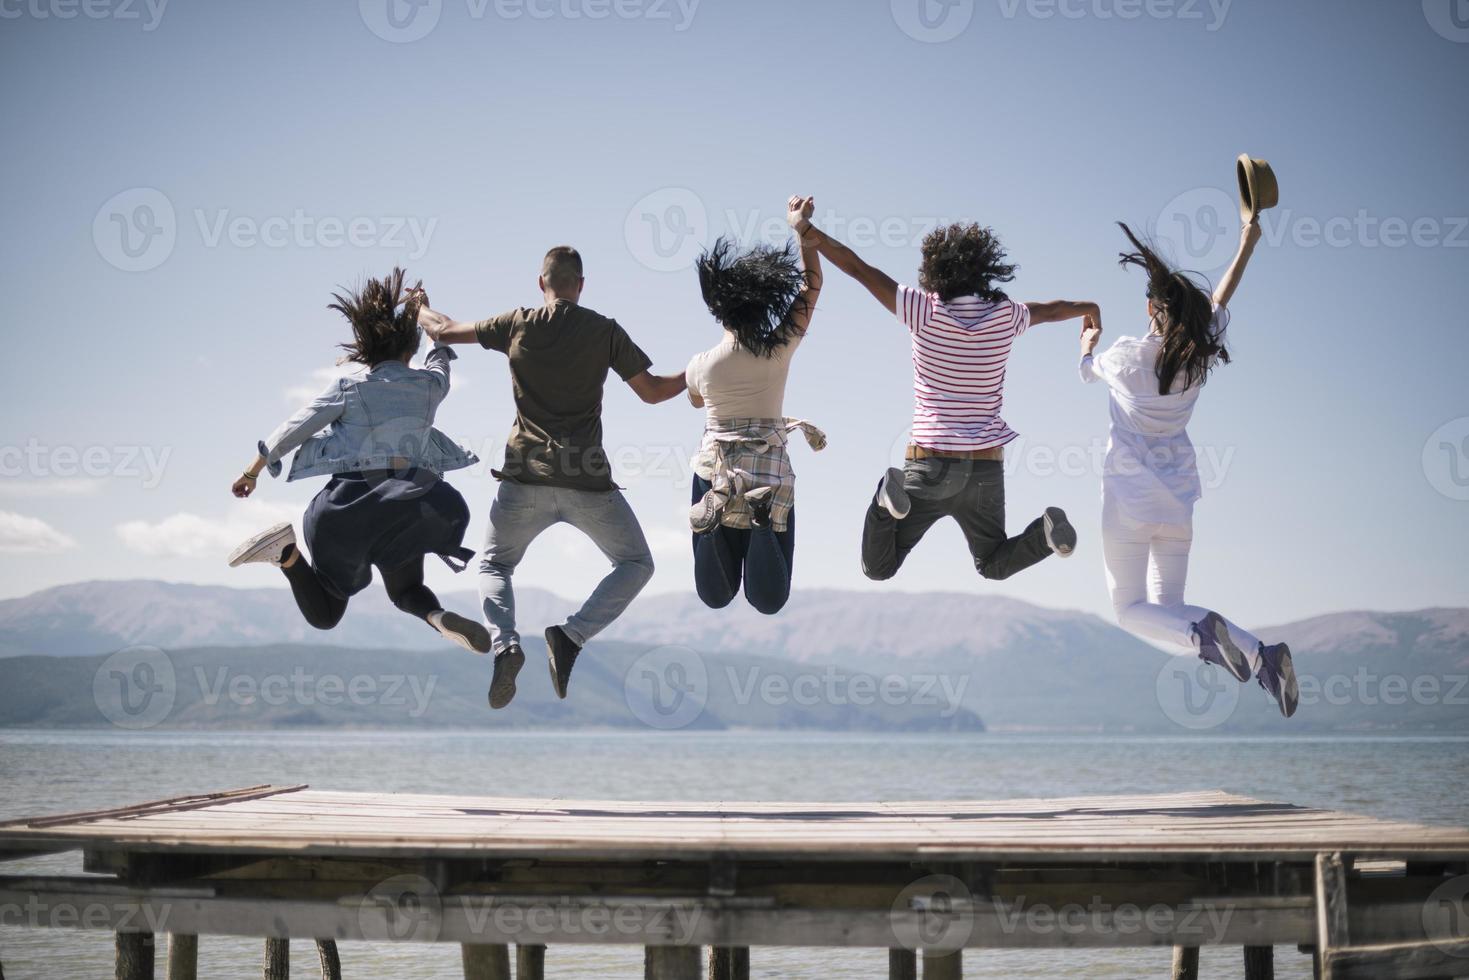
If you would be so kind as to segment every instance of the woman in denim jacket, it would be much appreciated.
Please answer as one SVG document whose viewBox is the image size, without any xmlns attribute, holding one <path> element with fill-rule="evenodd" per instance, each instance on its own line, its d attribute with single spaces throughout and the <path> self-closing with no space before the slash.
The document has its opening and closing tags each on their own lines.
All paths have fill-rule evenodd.
<svg viewBox="0 0 1469 980">
<path fill-rule="evenodd" d="M 331 629 L 341 621 L 350 597 L 370 585 L 372 566 L 377 567 L 389 596 L 398 608 L 425 621 L 445 637 L 474 652 L 488 653 L 492 642 L 483 624 L 444 610 L 424 581 L 424 557 L 436 553 L 458 571 L 474 553 L 461 545 L 470 515 L 463 497 L 441 477 L 445 472 L 473 465 L 478 459 L 432 427 L 437 408 L 449 392 L 452 350 L 438 346 L 429 353 L 421 370 L 408 367 L 420 344 L 418 309 L 427 300 L 420 288 L 403 291 L 404 271 L 396 268 L 386 280 L 370 280 L 354 295 L 337 294 L 331 307 L 350 321 L 354 340 L 343 346 L 347 360 L 370 368 L 365 375 L 340 379 L 258 445 L 258 455 L 231 487 L 235 497 L 250 497 L 263 469 L 278 477 L 283 456 L 295 450 L 288 481 L 326 474 L 331 479 L 308 506 L 302 525 L 311 561 L 299 551 L 291 523 L 269 528 L 246 541 L 229 557 L 230 566 L 266 562 L 282 568 L 305 619 L 316 629 Z"/>
</svg>

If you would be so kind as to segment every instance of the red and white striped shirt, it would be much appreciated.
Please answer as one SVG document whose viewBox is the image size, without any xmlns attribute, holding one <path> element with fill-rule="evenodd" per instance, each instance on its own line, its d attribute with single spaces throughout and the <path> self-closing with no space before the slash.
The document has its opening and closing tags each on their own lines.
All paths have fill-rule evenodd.
<svg viewBox="0 0 1469 980">
<path fill-rule="evenodd" d="M 988 302 L 976 296 L 961 297 L 945 303 L 937 296 L 900 284 L 897 295 L 897 318 L 911 331 L 915 397 L 912 442 L 937 451 L 971 451 L 1001 446 L 1018 437 L 1001 418 L 1006 367 L 1014 338 L 1025 331 L 1030 323 L 1029 307 L 1012 301 Z"/>
</svg>

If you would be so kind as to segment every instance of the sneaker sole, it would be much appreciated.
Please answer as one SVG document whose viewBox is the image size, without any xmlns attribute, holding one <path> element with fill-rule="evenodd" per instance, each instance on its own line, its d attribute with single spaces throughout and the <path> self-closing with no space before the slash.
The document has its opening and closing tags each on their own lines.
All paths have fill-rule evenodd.
<svg viewBox="0 0 1469 980">
<path fill-rule="evenodd" d="M 1233 641 L 1229 633 L 1227 626 L 1221 618 L 1215 616 L 1212 620 L 1212 637 L 1224 660 L 1226 670 L 1241 683 L 1248 681 L 1252 673 L 1247 656 Z"/>
<path fill-rule="evenodd" d="M 905 519 L 911 511 L 911 499 L 903 486 L 904 476 L 903 471 L 897 468 L 889 468 L 878 495 L 880 505 L 896 520 Z"/>
<path fill-rule="evenodd" d="M 548 666 L 553 690 L 559 699 L 565 700 L 567 696 L 566 690 L 559 682 L 553 647 L 548 630 L 546 640 Z"/>
<path fill-rule="evenodd" d="M 1054 553 L 1063 558 L 1069 557 L 1074 553 L 1077 541 L 1077 535 L 1063 511 L 1059 508 L 1051 507 L 1046 509 L 1044 516 L 1045 537 L 1048 545 Z"/>
<path fill-rule="evenodd" d="M 1281 652 L 1279 663 L 1279 668 L 1281 687 L 1280 707 L 1284 717 L 1289 718 L 1293 716 L 1297 709 L 1299 702 L 1299 688 L 1291 654 L 1287 646 Z"/>
<path fill-rule="evenodd" d="M 518 649 L 496 656 L 494 673 L 488 697 L 491 708 L 497 710 L 504 708 L 512 701 L 516 693 L 516 679 L 525 662 L 524 653 Z"/>
<path fill-rule="evenodd" d="M 492 641 L 487 629 L 480 623 L 451 612 L 447 612 L 441 617 L 439 631 L 444 637 L 471 652 L 482 655 L 490 653 L 492 646 Z"/>
<path fill-rule="evenodd" d="M 288 523 L 282 523 L 259 533 L 240 545 L 229 555 L 228 562 L 229 567 L 235 567 L 255 561 L 263 554 L 268 553 L 273 545 L 278 548 L 280 543 L 293 536 L 292 525 Z"/>
</svg>

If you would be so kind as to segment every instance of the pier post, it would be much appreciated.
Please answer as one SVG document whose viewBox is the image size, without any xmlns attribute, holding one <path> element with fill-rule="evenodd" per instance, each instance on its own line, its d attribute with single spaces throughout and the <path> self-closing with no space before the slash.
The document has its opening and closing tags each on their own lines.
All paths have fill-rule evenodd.
<svg viewBox="0 0 1469 980">
<path fill-rule="evenodd" d="M 283 938 L 270 937 L 265 940 L 263 971 L 263 980 L 289 980 L 289 938 Z"/>
<path fill-rule="evenodd" d="M 1171 976 L 1172 980 L 1199 980 L 1199 947 L 1175 946 L 1173 950 Z"/>
<path fill-rule="evenodd" d="M 889 953 L 889 980 L 917 980 L 917 957 L 915 951 L 904 948 L 890 948 Z"/>
<path fill-rule="evenodd" d="M 155 965 L 155 936 L 150 933 L 133 932 L 125 933 L 116 933 L 115 950 L 115 972 L 116 980 L 153 980 Z"/>
<path fill-rule="evenodd" d="M 170 934 L 168 942 L 167 967 L 167 980 L 197 980 L 198 939 L 197 935 L 179 934 Z"/>
<path fill-rule="evenodd" d="M 701 948 L 697 946 L 645 946 L 645 980 L 702 980 Z"/>
<path fill-rule="evenodd" d="M 710 946 L 708 973 L 709 980 L 749 980 L 749 947 L 730 947 Z"/>
<path fill-rule="evenodd" d="M 962 980 L 962 949 L 949 952 L 925 951 L 923 957 L 923 980 Z"/>
<path fill-rule="evenodd" d="M 321 967 L 322 980 L 342 980 L 341 967 L 339 954 L 335 940 L 329 939 L 318 939 L 316 945 Z"/>
<path fill-rule="evenodd" d="M 1243 948 L 1245 980 L 1274 980 L 1274 966 L 1273 947 L 1267 946 L 1247 946 Z"/>
<path fill-rule="evenodd" d="M 465 980 L 512 980 L 508 946 L 500 944 L 462 944 L 461 949 L 463 968 Z"/>
<path fill-rule="evenodd" d="M 516 947 L 516 980 L 543 980 L 545 967 L 546 945 L 522 944 Z"/>
</svg>

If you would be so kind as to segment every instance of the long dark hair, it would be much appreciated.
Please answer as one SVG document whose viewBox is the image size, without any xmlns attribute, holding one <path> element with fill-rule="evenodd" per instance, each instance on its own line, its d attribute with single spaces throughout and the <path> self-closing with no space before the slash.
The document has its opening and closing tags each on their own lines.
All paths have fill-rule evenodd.
<svg viewBox="0 0 1469 980">
<path fill-rule="evenodd" d="M 807 310 L 803 295 L 810 282 L 809 274 L 802 269 L 792 246 L 788 242 L 783 248 L 761 243 L 741 253 L 734 241 L 721 237 L 699 257 L 697 268 L 702 294 L 709 311 L 720 324 L 733 333 L 740 347 L 758 356 L 771 357 L 798 332 L 797 321 Z"/>
<path fill-rule="evenodd" d="M 1134 265 L 1143 269 L 1148 278 L 1147 296 L 1151 300 L 1163 343 L 1155 365 L 1161 395 L 1169 394 L 1179 376 L 1183 375 L 1183 390 L 1202 384 L 1218 361 L 1230 363 L 1230 355 L 1211 328 L 1213 314 L 1210 293 L 1187 273 L 1170 268 L 1158 255 L 1153 247 L 1138 238 L 1126 224 L 1118 222 L 1135 251 L 1120 253 L 1120 264 L 1124 267 Z"/>
<path fill-rule="evenodd" d="M 369 279 L 355 292 L 333 293 L 334 301 L 327 307 L 343 314 L 352 325 L 353 341 L 340 345 L 346 353 L 344 360 L 372 366 L 385 361 L 397 360 L 417 352 L 421 337 L 418 321 L 420 302 L 416 294 L 405 296 L 403 286 L 406 272 L 396 266 L 385 279 Z"/>
</svg>

